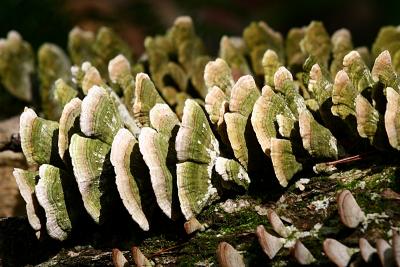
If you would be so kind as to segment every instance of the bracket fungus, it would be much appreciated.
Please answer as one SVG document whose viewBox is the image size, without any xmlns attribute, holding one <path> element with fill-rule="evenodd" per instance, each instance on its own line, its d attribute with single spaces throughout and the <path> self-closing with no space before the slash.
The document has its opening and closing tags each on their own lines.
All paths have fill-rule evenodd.
<svg viewBox="0 0 400 267">
<path fill-rule="evenodd" d="M 225 61 L 224 59 L 218 58 L 214 61 L 211 61 L 206 64 L 204 71 L 204 78 L 205 84 L 207 88 L 211 88 L 215 86 L 219 88 L 223 92 L 227 95 L 230 95 L 231 90 L 234 85 L 234 82 L 231 69 Z"/>
<path fill-rule="evenodd" d="M 40 216 L 41 216 L 40 208 L 35 191 L 36 178 L 38 175 L 38 171 L 31 171 L 14 168 L 13 174 L 15 178 L 22 197 L 26 203 L 26 212 L 29 224 L 33 229 L 37 237 L 40 238 L 41 236 L 41 231 L 43 231 L 43 227 Z"/>
<path fill-rule="evenodd" d="M 55 101 L 60 104 L 61 107 L 64 107 L 69 101 L 78 96 L 78 91 L 74 88 L 68 84 L 61 78 L 59 79 L 58 79 L 54 82 L 53 95 Z"/>
<path fill-rule="evenodd" d="M 245 54 L 246 50 L 246 46 L 243 39 L 239 37 L 237 38 L 233 37 L 223 36 L 220 41 L 219 56 L 221 58 L 227 62 L 231 69 L 233 78 L 236 81 L 240 77 L 244 75 L 250 74 L 251 72 L 249 64 L 246 59 Z"/>
<path fill-rule="evenodd" d="M 65 154 L 68 150 L 69 144 L 69 140 L 73 133 L 78 132 L 78 126 L 80 118 L 82 101 L 78 98 L 74 98 L 69 102 L 65 105 L 60 118 L 59 130 L 58 139 L 58 152 L 61 159 L 65 159 Z"/>
<path fill-rule="evenodd" d="M 260 94 L 258 89 L 252 76 L 248 75 L 240 78 L 232 88 L 229 103 L 229 112 L 224 114 L 224 119 L 226 123 L 228 137 L 235 156 L 245 169 L 248 169 L 249 159 L 249 151 L 247 147 L 245 134 L 247 122 L 251 113 L 254 104 Z"/>
<path fill-rule="evenodd" d="M 302 140 L 304 149 L 305 149 L 309 152 L 311 156 L 318 158 L 327 158 L 336 159 L 338 156 L 337 140 L 328 129 L 319 124 L 308 111 L 304 111 L 299 114 L 299 123 L 300 133 Z"/>
<path fill-rule="evenodd" d="M 281 186 L 286 187 L 291 178 L 298 172 L 303 169 L 302 164 L 298 162 L 293 152 L 291 141 L 283 139 L 273 138 L 271 140 L 271 158 L 274 169 L 275 174 Z"/>
<path fill-rule="evenodd" d="M 332 93 L 332 112 L 335 116 L 339 116 L 342 119 L 346 119 L 347 116 L 351 115 L 355 116 L 356 112 L 355 111 L 355 99 L 357 95 L 357 92 L 350 80 L 347 74 L 343 69 L 337 72 L 335 78 Z"/>
<path fill-rule="evenodd" d="M 56 139 L 59 126 L 57 122 L 52 121 L 43 119 L 37 116 L 37 115 L 32 109 L 26 108 L 21 115 L 20 120 L 20 126 L 21 146 L 25 156 L 28 162 L 32 164 L 41 164 L 48 163 L 54 160 L 54 154 L 53 150 Z"/>
<path fill-rule="evenodd" d="M 177 174 L 178 194 L 181 205 L 182 212 L 187 220 L 199 213 L 204 207 L 208 203 L 217 197 L 217 191 L 211 182 L 212 169 L 219 154 L 219 147 L 218 142 L 211 130 L 204 113 L 200 106 L 194 100 L 187 100 L 184 108 L 181 126 L 177 134 L 175 142 L 178 162 L 177 167 Z"/>
<path fill-rule="evenodd" d="M 353 50 L 346 54 L 343 60 L 343 66 L 344 66 L 343 70 L 348 74 L 351 81 L 354 87 L 357 92 L 361 93 L 365 90 L 371 89 L 374 85 L 373 73 L 369 69 L 364 60 L 358 51 Z"/>
<path fill-rule="evenodd" d="M 156 104 L 150 111 L 150 124 L 155 128 L 147 127 L 143 127 L 139 137 L 139 146 L 144 160 L 149 168 L 152 186 L 156 197 L 157 202 L 162 211 L 170 218 L 176 218 L 177 212 L 173 202 L 173 193 L 176 188 L 176 169 L 175 164 L 177 164 L 174 140 L 176 136 L 176 131 L 180 124 L 180 123 L 175 113 L 165 104 Z"/>
<path fill-rule="evenodd" d="M 68 213 L 66 202 L 69 199 L 66 199 L 62 184 L 63 183 L 62 179 L 66 179 L 66 177 L 62 177 L 62 174 L 59 168 L 46 164 L 42 164 L 39 169 L 39 173 L 40 179 L 35 187 L 35 191 L 38 201 L 45 211 L 46 217 L 46 226 L 48 234 L 52 237 L 58 240 L 65 240 L 72 229 L 71 219 Z"/>
<path fill-rule="evenodd" d="M 228 183 L 231 182 L 247 190 L 248 189 L 251 182 L 249 176 L 244 167 L 234 160 L 225 158 L 223 157 L 219 157 L 216 159 L 215 166 L 215 170 L 222 178 L 222 180 Z"/>
<path fill-rule="evenodd" d="M 353 48 L 352 39 L 351 34 L 349 30 L 343 28 L 343 29 L 336 30 L 331 37 L 332 49 L 332 57 L 333 57 L 330 68 L 332 75 L 334 75 L 342 68 L 343 64 L 343 59 L 347 53 L 351 51 Z"/>
<path fill-rule="evenodd" d="M 24 41 L 19 33 L 15 31 L 9 31 L 6 39 L 0 39 L 0 72 L 1 82 L 5 88 L 14 96 L 24 101 L 29 102 L 32 100 L 32 94 L 31 75 L 34 71 L 34 56 L 32 48 L 28 42 Z"/>
<path fill-rule="evenodd" d="M 135 166 L 136 162 L 131 162 L 132 154 L 139 152 L 134 148 L 138 146 L 138 142 L 132 134 L 126 129 L 120 129 L 113 140 L 110 156 L 110 160 L 113 166 L 116 176 L 115 181 L 120 196 L 125 206 L 132 217 L 133 220 L 137 222 L 140 227 L 145 231 L 149 230 L 149 223 L 142 209 L 141 196 L 140 198 L 139 189 L 131 168 L 131 164 L 133 164 L 133 168 L 137 168 L 140 166 Z"/>
<path fill-rule="evenodd" d="M 249 53 L 251 60 L 253 70 L 256 75 L 263 75 L 264 73 L 262 65 L 261 60 L 265 51 L 269 49 L 276 51 L 281 59 L 283 56 L 284 51 L 283 44 L 283 37 L 279 32 L 275 32 L 266 22 L 261 21 L 257 23 L 254 22 L 244 29 L 243 34 L 243 39 L 249 49 Z"/>
<path fill-rule="evenodd" d="M 262 96 L 257 99 L 254 105 L 253 112 L 251 118 L 252 125 L 255 132 L 258 140 L 265 154 L 269 155 L 271 152 L 271 139 L 278 137 L 278 131 L 275 126 L 275 121 L 277 120 L 277 116 L 280 115 L 290 119 L 295 120 L 295 117 L 292 112 L 287 105 L 283 97 L 273 91 L 271 87 L 267 86 L 263 88 Z"/>
<path fill-rule="evenodd" d="M 378 81 L 382 82 L 385 86 L 396 88 L 398 89 L 399 87 L 399 78 L 392 64 L 391 56 L 388 50 L 386 50 L 379 54 L 379 55 L 375 60 L 372 71 L 371 70 L 372 77 L 375 82 Z"/>
<path fill-rule="evenodd" d="M 143 73 L 139 73 L 136 77 L 135 86 L 135 98 L 133 106 L 133 113 L 136 119 L 142 127 L 145 126 L 149 126 L 149 113 L 152 107 L 157 103 L 165 103 L 163 99 L 160 96 L 156 89 L 154 83 L 150 79 L 148 75 Z"/>
<path fill-rule="evenodd" d="M 322 65 L 326 66 L 330 57 L 331 43 L 329 36 L 325 28 L 322 23 L 317 21 L 312 21 L 305 30 L 304 38 L 300 42 L 300 46 L 304 54 L 315 56 Z"/>
<path fill-rule="evenodd" d="M 80 124 L 81 131 L 88 137 L 96 137 L 108 144 L 111 145 L 113 139 L 116 134 L 123 126 L 122 121 L 111 98 L 105 89 L 97 86 L 93 86 L 88 93 L 88 95 L 83 99 L 81 107 Z"/>
<path fill-rule="evenodd" d="M 101 177 L 106 159 L 106 158 L 110 151 L 111 146 L 97 139 L 92 139 L 75 134 L 72 135 L 69 151 L 72 161 L 74 174 L 78 184 L 79 190 L 82 196 L 83 202 L 88 213 L 93 218 L 95 222 L 99 223 L 102 209 L 100 201 L 101 197 L 104 192 L 102 192 L 101 187 L 104 182 L 99 179 L 111 179 L 111 177 Z"/>
</svg>

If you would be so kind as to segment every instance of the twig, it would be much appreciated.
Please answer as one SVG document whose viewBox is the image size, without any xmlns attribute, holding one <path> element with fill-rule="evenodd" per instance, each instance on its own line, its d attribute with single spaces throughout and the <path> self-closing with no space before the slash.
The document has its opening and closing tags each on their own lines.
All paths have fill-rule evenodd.
<svg viewBox="0 0 400 267">
<path fill-rule="evenodd" d="M 365 153 L 356 155 L 348 157 L 333 161 L 322 163 L 329 166 L 335 166 L 341 164 L 348 163 L 360 160 L 365 159 L 365 157 L 373 153 L 374 152 L 367 152 Z"/>
<path fill-rule="evenodd" d="M 149 258 L 152 258 L 163 254 L 171 251 L 178 248 L 182 247 L 188 243 L 189 242 L 185 242 L 180 244 L 167 248 L 160 249 L 160 250 L 152 254 Z"/>
</svg>

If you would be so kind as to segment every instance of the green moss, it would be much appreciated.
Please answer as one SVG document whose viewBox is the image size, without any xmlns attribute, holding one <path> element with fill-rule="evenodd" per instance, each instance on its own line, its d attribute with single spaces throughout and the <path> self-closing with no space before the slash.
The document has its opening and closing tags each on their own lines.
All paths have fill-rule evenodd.
<svg viewBox="0 0 400 267">
<path fill-rule="evenodd" d="M 157 235 L 152 237 L 146 238 L 141 246 L 141 249 L 144 254 L 150 256 L 154 253 L 163 249 L 169 248 L 177 245 L 176 241 L 175 240 L 171 240 L 165 236 L 161 235 Z"/>
<path fill-rule="evenodd" d="M 225 212 L 216 204 L 211 206 L 201 213 L 198 219 L 202 222 L 207 222 L 209 228 L 205 231 L 197 234 L 178 252 L 183 255 L 178 260 L 178 266 L 192 266 L 197 262 L 207 262 L 211 264 L 216 262 L 216 249 L 219 243 L 223 241 L 228 242 L 238 250 L 245 252 L 243 257 L 248 261 L 255 261 L 265 258 L 259 246 L 256 237 L 254 233 L 257 226 L 263 223 L 269 231 L 271 230 L 268 222 L 266 216 L 262 216 L 257 213 L 254 208 L 258 203 L 253 200 L 249 199 L 249 201 L 253 201 L 250 206 L 238 211 L 230 213 Z M 246 199 L 249 197 L 238 197 L 235 201 Z"/>
<path fill-rule="evenodd" d="M 206 261 L 216 263 L 215 255 L 216 249 L 220 240 L 214 232 L 211 232 L 214 234 L 206 233 L 201 233 L 180 251 L 183 255 L 179 258 L 178 266 L 193 266 L 195 262 Z"/>
</svg>

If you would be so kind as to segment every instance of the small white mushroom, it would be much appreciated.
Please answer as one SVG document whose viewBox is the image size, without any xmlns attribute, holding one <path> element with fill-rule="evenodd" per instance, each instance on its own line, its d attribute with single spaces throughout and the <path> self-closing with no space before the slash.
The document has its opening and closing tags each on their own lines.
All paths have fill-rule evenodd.
<svg viewBox="0 0 400 267">
<path fill-rule="evenodd" d="M 139 248 L 140 247 L 134 246 L 133 245 L 131 252 L 132 252 L 132 256 L 134 261 L 136 265 L 136 266 L 141 267 L 147 267 L 155 265 L 152 262 L 146 258 Z"/>
<path fill-rule="evenodd" d="M 300 240 L 297 240 L 293 248 L 292 249 L 292 254 L 296 260 L 300 265 L 307 265 L 311 264 L 316 261 L 316 260 L 308 249 L 304 246 Z"/>
<path fill-rule="evenodd" d="M 115 267 L 128 267 L 129 265 L 128 261 L 127 260 L 123 254 L 119 249 L 115 248 L 112 251 L 112 260 Z"/>
<path fill-rule="evenodd" d="M 391 267 L 395 266 L 395 264 L 393 252 L 392 248 L 388 242 L 386 240 L 382 239 L 378 239 L 376 242 L 376 247 L 379 258 L 383 267 Z"/>
<path fill-rule="evenodd" d="M 326 239 L 323 243 L 323 249 L 328 258 L 339 267 L 344 267 L 348 266 L 349 263 L 352 255 L 350 249 L 346 246 L 334 239 Z"/>
<path fill-rule="evenodd" d="M 370 245 L 370 243 L 364 238 L 360 238 L 359 241 L 360 252 L 363 259 L 366 263 L 371 263 L 373 259 L 374 254 L 376 254 L 376 249 Z"/>
<path fill-rule="evenodd" d="M 61 115 L 59 126 L 58 143 L 58 152 L 61 159 L 65 159 L 65 155 L 68 149 L 70 140 L 69 141 L 69 137 L 75 124 L 78 119 L 79 122 L 79 118 L 81 111 L 81 107 L 82 101 L 78 98 L 74 98 L 65 105 Z"/>
<path fill-rule="evenodd" d="M 243 267 L 245 266 L 243 258 L 243 256 L 229 244 L 226 242 L 222 242 L 218 244 L 217 253 L 217 258 L 220 266 L 223 267 Z"/>
<path fill-rule="evenodd" d="M 283 246 L 284 242 L 285 241 L 281 238 L 276 237 L 268 233 L 265 229 L 263 225 L 259 225 L 257 228 L 256 233 L 259 243 L 261 246 L 265 254 L 272 260 L 275 256 Z"/>
<path fill-rule="evenodd" d="M 346 190 L 343 190 L 339 195 L 337 199 L 338 210 L 340 217 L 341 222 L 346 226 L 350 228 L 355 228 L 365 219 L 365 215 L 364 213 L 359 206 L 350 191 Z"/>
<path fill-rule="evenodd" d="M 274 231 L 280 235 L 280 236 L 285 238 L 288 237 L 289 234 L 287 229 L 280 218 L 279 217 L 274 210 L 270 209 L 268 209 L 267 213 L 268 219 Z"/>
<path fill-rule="evenodd" d="M 204 230 L 204 226 L 194 217 L 192 217 L 192 218 L 185 222 L 184 224 L 184 228 L 186 232 L 188 235 L 193 233 L 199 230 L 202 231 Z"/>
<path fill-rule="evenodd" d="M 400 236 L 395 229 L 394 231 L 393 229 L 392 246 L 394 259 L 397 267 L 400 267 Z"/>
</svg>

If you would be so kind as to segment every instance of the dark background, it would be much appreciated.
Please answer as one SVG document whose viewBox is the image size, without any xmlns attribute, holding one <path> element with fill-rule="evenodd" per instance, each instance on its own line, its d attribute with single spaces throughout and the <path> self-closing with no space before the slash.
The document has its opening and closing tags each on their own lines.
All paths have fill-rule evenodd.
<svg viewBox="0 0 400 267">
<path fill-rule="evenodd" d="M 312 19 L 323 21 L 329 33 L 333 33 L 337 29 L 345 27 L 351 30 L 355 46 L 366 45 L 370 47 L 380 27 L 384 25 L 398 25 L 400 20 L 400 1 L 344 0 L 324 1 L 320 0 L 287 2 L 276 0 L 263 1 L 259 0 L 232 1 L 224 0 L 196 0 L 192 1 L 184 0 L 53 0 L 0 0 L 0 37 L 4 37 L 9 30 L 16 29 L 32 44 L 35 49 L 44 42 L 53 42 L 65 48 L 69 30 L 76 24 L 85 29 L 95 30 L 102 25 L 112 26 L 133 48 L 136 54 L 140 54 L 143 50 L 143 38 L 147 35 L 162 33 L 171 25 L 175 17 L 179 15 L 190 15 L 194 20 L 197 32 L 205 41 L 210 53 L 215 55 L 222 35 L 240 35 L 245 26 L 254 20 L 265 20 L 272 28 L 286 34 L 290 27 L 307 25 Z"/>
</svg>

